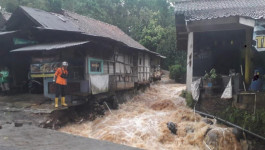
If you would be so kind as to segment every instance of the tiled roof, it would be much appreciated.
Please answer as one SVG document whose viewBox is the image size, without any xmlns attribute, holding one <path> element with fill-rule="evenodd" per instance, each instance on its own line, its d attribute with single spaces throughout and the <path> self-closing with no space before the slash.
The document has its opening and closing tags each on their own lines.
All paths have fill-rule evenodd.
<svg viewBox="0 0 265 150">
<path fill-rule="evenodd" d="M 236 16 L 249 17 L 255 19 L 260 19 L 265 18 L 265 0 L 183 0 L 175 3 L 175 13 L 178 14 L 184 14 L 187 21 L 198 20 L 209 19 L 225 17 Z"/>
<path fill-rule="evenodd" d="M 102 37 L 111 39 L 122 43 L 130 47 L 154 53 L 154 52 L 150 51 L 146 48 L 130 37 L 117 27 L 97 20 L 68 11 L 64 11 L 64 15 L 44 11 L 39 9 L 31 8 L 23 6 L 20 6 L 21 9 L 29 15 L 32 19 L 33 20 L 42 27 L 46 29 L 50 29 L 68 31 L 80 32 L 85 34 L 88 35 Z"/>
<path fill-rule="evenodd" d="M 119 41 L 131 47 L 135 48 L 149 51 L 149 50 L 133 39 L 126 34 L 120 29 L 116 26 L 105 23 L 85 16 L 79 15 L 79 14 L 67 11 L 65 11 L 65 16 L 69 17 L 70 20 L 76 24 L 81 31 L 85 33 L 90 35 L 104 37 Z"/>
</svg>

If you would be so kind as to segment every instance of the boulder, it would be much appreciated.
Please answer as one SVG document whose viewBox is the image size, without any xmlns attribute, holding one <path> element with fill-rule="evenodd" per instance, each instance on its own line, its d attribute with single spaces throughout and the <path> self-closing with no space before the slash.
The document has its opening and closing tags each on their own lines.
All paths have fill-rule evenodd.
<svg viewBox="0 0 265 150">
<path fill-rule="evenodd" d="M 167 125 L 168 129 L 172 132 L 171 133 L 176 135 L 177 133 L 177 131 L 176 124 L 172 122 L 168 122 Z"/>
<path fill-rule="evenodd" d="M 233 135 L 234 134 L 238 141 L 243 137 L 243 132 L 240 130 L 236 128 L 233 128 L 232 131 Z"/>
<path fill-rule="evenodd" d="M 226 128 L 225 128 L 216 127 L 210 130 L 209 130 L 204 139 L 206 146 L 207 147 L 213 150 L 225 149 L 226 150 L 237 150 L 241 149 L 241 147 L 238 141 L 235 136 L 230 129 Z"/>
</svg>

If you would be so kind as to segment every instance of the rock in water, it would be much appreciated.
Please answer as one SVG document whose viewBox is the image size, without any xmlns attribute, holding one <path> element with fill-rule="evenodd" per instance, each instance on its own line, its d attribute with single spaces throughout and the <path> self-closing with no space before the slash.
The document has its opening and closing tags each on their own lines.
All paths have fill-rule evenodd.
<svg viewBox="0 0 265 150">
<path fill-rule="evenodd" d="M 176 135 L 177 130 L 176 125 L 176 124 L 172 122 L 168 122 L 167 125 L 168 128 L 171 132 L 172 133 Z"/>
<path fill-rule="evenodd" d="M 194 132 L 194 128 L 191 126 L 186 126 L 185 129 L 186 133 L 193 133 Z"/>
<path fill-rule="evenodd" d="M 236 128 L 233 128 L 232 131 L 233 135 L 234 134 L 238 141 L 240 141 L 240 140 L 243 136 L 243 132 L 240 130 Z"/>
<path fill-rule="evenodd" d="M 206 124 L 213 125 L 213 121 L 207 118 L 204 118 L 202 121 L 206 123 Z"/>
<path fill-rule="evenodd" d="M 217 150 L 240 150 L 241 148 L 241 147 L 234 134 L 233 134 L 231 129 L 225 128 L 216 127 L 208 131 L 204 139 L 206 147 L 209 147 L 206 149 Z"/>
</svg>

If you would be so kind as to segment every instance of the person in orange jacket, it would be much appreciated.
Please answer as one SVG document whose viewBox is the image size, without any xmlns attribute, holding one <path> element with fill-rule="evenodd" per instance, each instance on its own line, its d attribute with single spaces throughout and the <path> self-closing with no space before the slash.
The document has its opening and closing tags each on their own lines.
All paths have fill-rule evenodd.
<svg viewBox="0 0 265 150">
<path fill-rule="evenodd" d="M 55 108 L 58 108 L 58 101 L 60 94 L 61 96 L 61 105 L 67 107 L 67 104 L 65 102 L 65 88 L 67 84 L 68 70 L 67 72 L 68 63 L 64 61 L 63 63 L 62 61 L 62 67 L 57 68 L 56 72 L 55 72 L 53 80 L 56 84 L 56 89 L 55 104 Z"/>
</svg>

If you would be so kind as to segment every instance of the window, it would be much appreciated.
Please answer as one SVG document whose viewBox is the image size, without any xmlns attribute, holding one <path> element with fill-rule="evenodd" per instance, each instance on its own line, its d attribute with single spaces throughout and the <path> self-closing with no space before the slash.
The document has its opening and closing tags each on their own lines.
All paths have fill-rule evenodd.
<svg viewBox="0 0 265 150">
<path fill-rule="evenodd" d="M 88 63 L 89 67 L 89 73 L 94 74 L 103 73 L 103 60 L 95 59 L 90 58 L 88 62 L 89 64 Z"/>
<path fill-rule="evenodd" d="M 90 66 L 91 64 L 90 69 L 91 67 L 91 72 L 101 72 L 101 68 L 102 70 L 101 66 L 101 62 L 97 61 L 90 61 Z"/>
</svg>

